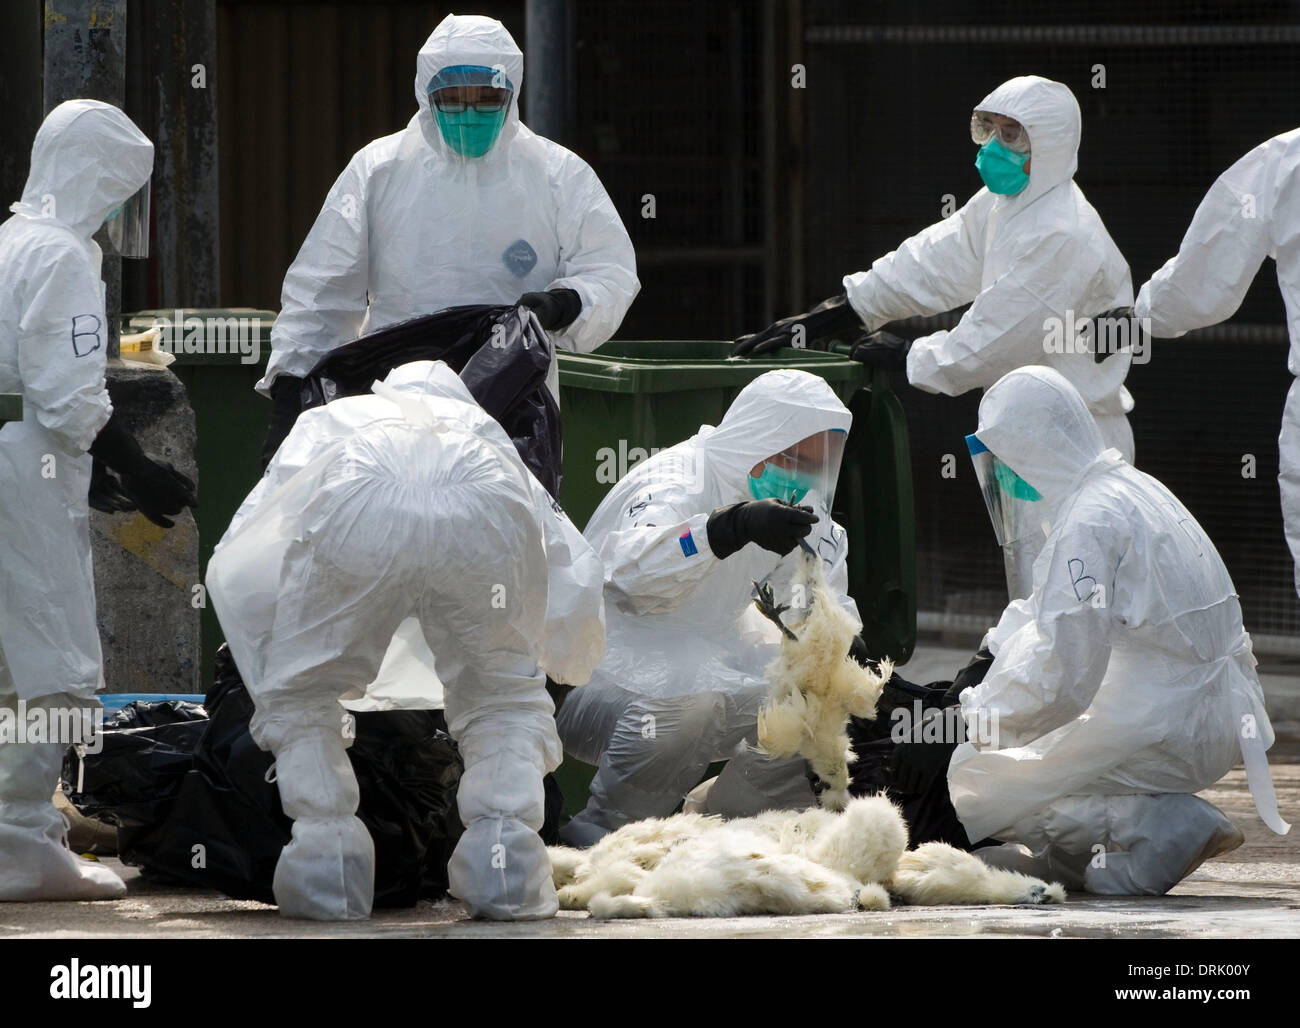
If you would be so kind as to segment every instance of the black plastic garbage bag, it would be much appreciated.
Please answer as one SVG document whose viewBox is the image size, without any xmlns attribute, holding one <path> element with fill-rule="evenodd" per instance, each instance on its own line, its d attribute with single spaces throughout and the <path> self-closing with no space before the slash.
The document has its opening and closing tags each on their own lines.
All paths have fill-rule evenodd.
<svg viewBox="0 0 1300 1028">
<path fill-rule="evenodd" d="M 905 792 L 895 783 L 890 762 L 897 744 L 892 737 L 896 724 L 891 714 L 895 710 L 913 712 L 918 701 L 922 711 L 943 709 L 950 681 L 919 685 L 906 681 L 895 672 L 886 684 L 877 703 L 875 720 L 850 717 L 846 730 L 856 759 L 849 765 L 849 794 L 854 797 L 883 793 L 900 807 L 908 827 L 910 849 L 931 841 L 943 842 L 964 850 L 975 848 L 968 838 L 951 802 L 946 774 L 938 774 L 923 792 Z"/>
<path fill-rule="evenodd" d="M 104 753 L 68 758 L 64 779 L 75 783 L 80 772 L 85 788 L 69 797 L 78 810 L 119 826 L 119 855 L 152 880 L 213 888 L 231 897 L 274 903 L 272 881 L 280 852 L 290 838 L 292 822 L 283 812 L 274 778 L 272 756 L 255 745 L 248 730 L 254 707 L 227 647 L 218 650 L 214 683 L 202 709 L 194 704 L 139 704 L 150 709 L 106 722 Z M 360 788 L 359 816 L 373 838 L 376 852 L 375 907 L 412 906 L 419 898 L 436 899 L 447 894 L 446 864 L 463 830 L 455 801 L 463 764 L 440 711 L 387 711 L 356 713 L 356 736 L 349 754 Z M 553 775 L 545 777 L 546 821 L 540 834 L 547 845 L 556 845 L 563 798 Z M 121 727 L 149 717 L 153 728 Z M 159 725 L 170 707 L 176 722 Z"/>
<path fill-rule="evenodd" d="M 106 723 L 104 754 L 84 756 L 84 790 L 69 797 L 78 809 L 119 825 L 119 855 L 151 879 L 216 889 L 232 897 L 273 903 L 272 881 L 281 849 L 289 841 L 292 822 L 282 811 L 269 753 L 259 750 L 248 731 L 254 705 L 225 646 L 218 653 L 216 679 L 205 703 L 209 719 L 140 729 L 114 730 Z M 420 898 L 435 899 L 447 894 L 446 863 L 462 831 L 454 799 L 463 766 L 440 711 L 393 711 L 356 714 L 356 738 L 349 752 L 362 794 L 358 815 L 372 835 L 376 850 L 375 907 L 411 906 Z M 146 750 L 139 743 L 110 741 L 124 734 L 137 737 L 145 731 L 165 737 Z M 73 776 L 79 770 L 72 761 L 65 771 Z M 126 785 L 113 784 L 118 775 Z"/>
<path fill-rule="evenodd" d="M 561 478 L 561 432 L 558 406 L 544 383 L 554 355 L 550 340 L 530 310 L 520 306 L 466 305 L 399 322 L 359 338 L 330 352 L 302 382 L 301 409 L 319 406 L 337 398 L 368 393 L 374 381 L 383 379 L 393 368 L 417 360 L 442 360 L 457 372 L 479 405 L 503 426 L 523 460 L 553 498 L 558 498 Z"/>
<path fill-rule="evenodd" d="M 66 752 L 62 776 L 71 801 L 82 814 L 118 826 L 120 835 L 156 822 L 166 813 L 192 763 L 192 752 L 208 721 L 203 706 L 185 701 L 133 701 L 104 722 L 101 749 L 96 754 L 84 753 L 83 747 L 72 747 Z"/>
</svg>

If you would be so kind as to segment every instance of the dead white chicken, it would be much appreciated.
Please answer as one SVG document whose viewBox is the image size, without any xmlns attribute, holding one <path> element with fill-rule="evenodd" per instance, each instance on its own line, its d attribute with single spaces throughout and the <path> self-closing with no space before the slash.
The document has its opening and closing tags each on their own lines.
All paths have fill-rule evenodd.
<svg viewBox="0 0 1300 1028">
<path fill-rule="evenodd" d="M 893 666 L 882 660 L 877 674 L 847 656 L 857 628 L 849 614 L 837 603 L 827 584 L 823 562 L 806 552 L 799 562 L 792 585 L 793 598 L 806 601 L 797 606 L 807 612 L 800 623 L 788 627 L 780 618 L 792 606 L 776 604 L 770 586 L 755 583 L 757 608 L 783 630 L 780 653 L 765 669 L 772 693 L 758 717 L 758 739 L 762 750 L 776 758 L 803 756 L 825 787 L 818 797 L 822 807 L 841 811 L 848 802 L 849 764 L 854 758 L 846 731 L 848 717 L 874 718 L 877 701 Z"/>
</svg>

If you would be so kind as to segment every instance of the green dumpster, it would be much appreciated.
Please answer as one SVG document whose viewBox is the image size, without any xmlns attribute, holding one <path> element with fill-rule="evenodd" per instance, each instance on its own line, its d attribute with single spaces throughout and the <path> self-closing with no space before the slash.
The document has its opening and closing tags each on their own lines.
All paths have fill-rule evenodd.
<svg viewBox="0 0 1300 1028">
<path fill-rule="evenodd" d="M 177 356 L 170 368 L 183 383 L 196 417 L 199 506 L 195 513 L 199 534 L 201 576 L 206 574 L 208 560 L 242 501 L 260 478 L 260 454 L 270 415 L 270 401 L 256 393 L 253 388 L 265 369 L 270 352 L 270 333 L 276 314 L 272 311 L 245 308 L 223 309 L 146 310 L 123 316 L 123 333 L 141 333 L 160 323 L 166 332 L 163 347 Z M 215 650 L 224 637 L 211 604 L 207 604 L 201 614 L 202 650 L 202 684 L 205 691 L 211 686 Z"/>
<path fill-rule="evenodd" d="M 561 499 L 573 521 L 583 527 L 613 483 L 657 450 L 685 440 L 703 424 L 717 424 L 740 389 L 761 374 L 779 368 L 797 368 L 824 378 L 851 410 L 854 419 L 836 492 L 835 516 L 849 534 L 849 586 L 864 621 L 863 633 L 872 652 L 904 664 L 911 656 L 916 637 L 914 512 L 910 455 L 905 414 L 886 374 L 848 359 L 846 353 L 785 349 L 758 359 L 730 360 L 731 343 L 715 341 L 612 341 L 590 354 L 559 353 L 561 403 L 564 431 L 564 477 Z M 569 758 L 559 773 L 569 814 L 581 808 L 593 769 Z"/>
</svg>

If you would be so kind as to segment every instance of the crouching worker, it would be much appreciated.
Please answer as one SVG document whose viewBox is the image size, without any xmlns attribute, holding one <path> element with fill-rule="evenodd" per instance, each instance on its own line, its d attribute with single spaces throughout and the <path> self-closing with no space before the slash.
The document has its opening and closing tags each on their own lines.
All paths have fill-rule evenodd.
<svg viewBox="0 0 1300 1028">
<path fill-rule="evenodd" d="M 1049 537 L 1034 565 L 1032 596 L 1012 602 L 984 642 L 993 659 L 982 681 L 959 694 L 967 741 L 956 747 L 947 769 L 948 793 L 970 841 L 991 837 L 1013 844 L 976 851 L 985 859 L 1100 894 L 1163 894 L 1211 857 L 1239 846 L 1243 835 L 1221 811 L 1193 794 L 1214 785 L 1241 758 L 1259 815 L 1279 835 L 1290 827 L 1279 817 L 1265 753 L 1274 740 L 1234 585 L 1215 547 L 1187 509 L 1157 480 L 1135 469 L 1105 445 L 1095 422 L 1075 388 L 1054 370 L 1034 366 L 1009 373 L 987 392 L 980 405 L 978 431 L 967 439 L 1000 543 L 1045 522 Z"/>
<path fill-rule="evenodd" d="M 766 808 L 803 807 L 815 802 L 801 759 L 772 760 L 750 748 L 756 741 L 757 715 L 769 689 L 762 673 L 778 648 L 777 630 L 754 610 L 754 583 L 771 583 L 777 596 L 790 596 L 797 547 L 808 546 L 827 563 L 827 579 L 842 605 L 861 623 L 847 588 L 847 535 L 830 517 L 832 495 L 852 416 L 825 381 L 801 371 L 779 370 L 759 376 L 739 393 L 720 423 L 640 463 L 609 492 L 584 532 L 604 562 L 608 652 L 589 684 L 566 698 L 557 719 L 566 751 L 597 767 L 588 804 L 560 833 L 567 845 L 588 846 L 627 822 L 671 814 L 713 761 L 732 758 L 709 792 L 707 811 L 741 817 Z"/>
<path fill-rule="evenodd" d="M 323 920 L 365 918 L 372 910 L 374 846 L 356 812 L 360 796 L 348 756 L 351 718 L 339 702 L 363 697 L 408 625 L 437 662 L 430 690 L 444 691 L 447 723 L 465 763 L 457 800 L 465 830 L 448 866 L 450 890 L 476 916 L 498 919 L 545 919 L 558 910 L 549 861 L 538 831 L 543 822 L 543 775 L 558 766 L 562 755 L 545 678 L 582 685 L 604 653 L 600 566 L 595 554 L 526 468 L 502 428 L 477 406 L 455 373 L 440 362 L 418 362 L 397 368 L 367 396 L 342 399 L 303 414 L 217 548 L 207 580 L 223 629 L 257 708 L 250 727 L 253 739 L 276 756 L 276 778 L 284 810 L 294 821 L 291 840 L 280 856 L 272 886 L 282 914 Z"/>
</svg>

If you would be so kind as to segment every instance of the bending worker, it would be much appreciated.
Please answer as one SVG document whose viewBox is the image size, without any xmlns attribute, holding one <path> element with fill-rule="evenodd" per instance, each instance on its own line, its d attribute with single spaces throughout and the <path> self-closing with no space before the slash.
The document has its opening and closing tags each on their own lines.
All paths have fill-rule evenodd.
<svg viewBox="0 0 1300 1028">
<path fill-rule="evenodd" d="M 1275 258 L 1278 283 L 1285 302 L 1291 346 L 1287 364 L 1293 376 L 1300 375 L 1300 132 L 1299 128 L 1270 139 L 1247 153 L 1217 179 L 1197 209 L 1177 252 L 1140 290 L 1134 309 L 1138 319 L 1149 319 L 1152 336 L 1171 337 L 1226 320 L 1236 312 L 1266 256 Z M 1293 382 L 1285 401 L 1279 443 L 1279 481 L 1286 538 L 1295 563 L 1296 589 L 1300 594 L 1300 385 Z"/>
<path fill-rule="evenodd" d="M 530 131 L 519 119 L 518 102 L 523 76 L 523 56 L 504 26 L 486 17 L 448 15 L 419 50 L 415 81 L 418 111 L 403 131 L 376 140 L 357 152 L 336 182 L 284 281 L 281 306 L 272 334 L 272 354 L 258 390 L 274 398 L 274 411 L 263 459 L 268 461 L 300 410 L 297 384 L 332 349 L 390 324 L 457 305 L 523 303 L 532 309 L 558 349 L 589 353 L 612 336 L 639 289 L 632 244 L 613 204 L 592 168 L 569 150 Z M 551 392 L 559 393 L 554 370 Z"/>
<path fill-rule="evenodd" d="M 783 559 L 803 542 L 828 564 L 828 583 L 859 625 L 857 610 L 847 591 L 847 533 L 830 518 L 831 501 L 852 416 L 824 381 L 805 372 L 781 369 L 760 376 L 740 392 L 720 423 L 640 463 L 609 491 L 584 532 L 604 563 L 608 651 L 589 684 L 567 696 L 556 719 L 566 751 L 597 767 L 587 806 L 560 831 L 566 844 L 586 847 L 627 822 L 670 814 L 702 777 L 710 762 L 732 758 L 709 792 L 707 812 L 747 815 L 765 807 L 802 807 L 815 802 L 801 760 L 771 760 L 754 752 L 758 711 L 769 691 L 762 673 L 779 646 L 776 631 L 753 607 L 753 583 L 766 581 L 785 596 L 796 561 Z"/>
<path fill-rule="evenodd" d="M 20 700 L 29 713 L 42 710 L 51 726 L 75 720 L 87 728 L 103 683 L 89 532 L 89 495 L 93 488 L 99 510 L 141 512 L 163 528 L 173 524 L 169 517 L 195 502 L 193 483 L 172 467 L 147 457 L 111 405 L 106 385 L 107 321 L 101 276 L 102 250 L 91 236 L 104 225 L 113 251 L 123 256 L 147 256 L 149 187 L 154 147 L 120 109 L 94 100 L 71 100 L 51 110 L 36 134 L 23 198 L 0 229 L 0 393 L 22 394 L 23 420 L 0 428 L 0 708 L 21 719 Z M 51 802 L 69 743 L 84 739 L 0 740 L 0 900 L 112 898 L 126 891 L 123 882 L 107 866 L 79 859 L 66 846 L 67 821 Z"/>
<path fill-rule="evenodd" d="M 854 347 L 853 356 L 869 364 L 905 371 L 908 382 L 923 391 L 955 396 L 976 388 L 986 389 L 1010 370 L 1031 364 L 1054 367 L 1073 383 L 1089 406 L 1106 442 L 1131 462 L 1135 452 L 1127 415 L 1134 404 L 1124 385 L 1131 361 L 1131 351 L 1091 353 L 1068 329 L 1100 313 L 1133 303 L 1128 267 L 1098 214 L 1074 182 L 1082 122 L 1078 103 L 1066 85 L 1032 75 L 1007 80 L 979 103 L 971 118 L 971 136 L 980 147 L 975 164 L 985 185 L 953 215 L 909 238 L 866 270 L 845 276 L 843 294 L 737 342 L 735 353 L 758 354 L 786 345 L 824 348 L 826 340 L 872 333 Z M 883 330 L 885 324 L 908 317 L 939 314 L 970 303 L 957 325 L 911 341 Z M 1005 555 L 1012 597 L 1026 596 L 1040 537 Z"/>
<path fill-rule="evenodd" d="M 558 766 L 562 755 L 545 678 L 582 685 L 605 652 L 600 567 L 595 554 L 526 468 L 504 430 L 477 405 L 458 377 L 441 361 L 399 366 L 370 395 L 339 399 L 304 413 L 217 548 L 207 577 L 214 604 L 255 706 L 251 737 L 276 757 L 276 779 L 284 811 L 295 821 L 272 884 L 282 915 L 326 920 L 365 918 L 373 901 L 374 849 L 356 810 L 360 792 L 345 749 L 351 744 L 350 719 L 340 702 L 366 696 L 400 626 L 410 619 L 436 661 L 435 687 L 465 764 L 457 799 L 465 830 L 448 865 L 450 890 L 477 917 L 520 920 L 550 917 L 558 908 L 548 857 L 538 832 L 544 817 L 543 775 Z"/>
<path fill-rule="evenodd" d="M 993 837 L 1012 845 L 976 851 L 984 858 L 1098 894 L 1163 894 L 1207 859 L 1240 845 L 1243 836 L 1222 812 L 1193 793 L 1211 787 L 1242 758 L 1260 817 L 1279 835 L 1290 829 L 1278 813 L 1265 753 L 1274 739 L 1234 585 L 1215 547 L 1187 509 L 1159 482 L 1129 465 L 1105 440 L 1077 390 L 1051 368 L 1027 368 L 1010 373 L 984 395 L 970 448 L 998 536 L 1013 537 L 1028 525 L 1049 522 L 1049 535 L 1034 568 L 1033 594 L 1011 603 L 984 642 L 995 658 L 981 683 L 959 693 L 968 739 L 953 752 L 946 774 L 951 801 L 971 843 Z"/>
</svg>

